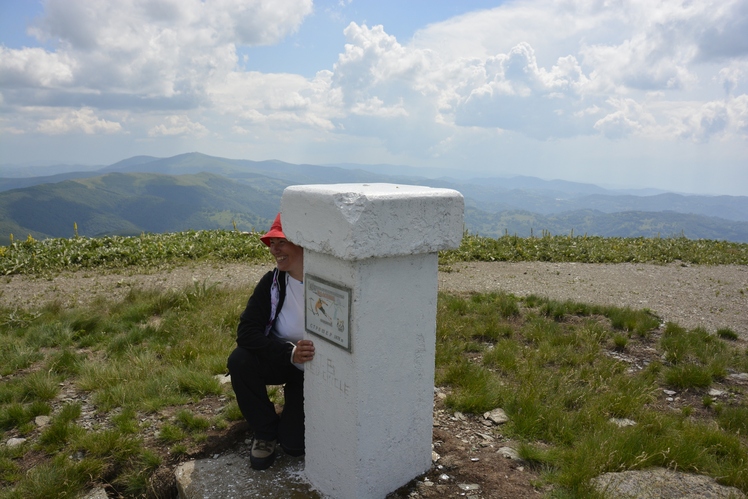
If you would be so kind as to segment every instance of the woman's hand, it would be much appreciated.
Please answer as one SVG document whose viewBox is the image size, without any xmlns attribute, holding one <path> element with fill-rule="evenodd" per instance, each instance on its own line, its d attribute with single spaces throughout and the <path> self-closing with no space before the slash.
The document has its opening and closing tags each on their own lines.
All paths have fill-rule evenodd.
<svg viewBox="0 0 748 499">
<path fill-rule="evenodd" d="M 312 360 L 314 356 L 315 350 L 312 340 L 300 340 L 296 345 L 296 347 L 294 351 L 292 360 L 294 363 L 301 364 Z"/>
</svg>

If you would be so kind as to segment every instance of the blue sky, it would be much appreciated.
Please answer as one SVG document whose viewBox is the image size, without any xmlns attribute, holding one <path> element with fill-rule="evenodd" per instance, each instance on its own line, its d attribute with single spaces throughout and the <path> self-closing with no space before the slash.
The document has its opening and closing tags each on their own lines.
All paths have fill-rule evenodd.
<svg viewBox="0 0 748 499">
<path fill-rule="evenodd" d="M 454 169 L 481 175 L 529 175 L 625 187 L 653 187 L 681 192 L 748 195 L 748 3 L 744 0 L 541 0 L 485 1 L 139 0 L 98 1 L 78 0 L 0 0 L 0 164 L 109 164 L 134 155 L 168 156 L 193 151 L 233 158 L 282 160 L 297 163 L 383 163 Z"/>
</svg>

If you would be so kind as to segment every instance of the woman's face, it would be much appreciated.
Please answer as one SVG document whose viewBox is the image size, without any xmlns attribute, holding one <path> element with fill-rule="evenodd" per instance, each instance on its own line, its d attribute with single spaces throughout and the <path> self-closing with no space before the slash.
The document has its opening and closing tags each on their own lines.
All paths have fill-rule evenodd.
<svg viewBox="0 0 748 499">
<path fill-rule="evenodd" d="M 302 280 L 303 272 L 303 248 L 292 243 L 283 238 L 272 238 L 268 241 L 271 254 L 275 257 L 277 268 L 282 271 L 289 272 L 292 276 L 298 280 Z"/>
</svg>

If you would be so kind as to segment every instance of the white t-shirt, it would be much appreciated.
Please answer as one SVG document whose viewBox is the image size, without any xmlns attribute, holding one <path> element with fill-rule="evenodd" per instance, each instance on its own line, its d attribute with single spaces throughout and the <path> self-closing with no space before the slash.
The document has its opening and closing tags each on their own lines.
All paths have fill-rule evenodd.
<svg viewBox="0 0 748 499">
<path fill-rule="evenodd" d="M 287 341 L 295 345 L 299 340 L 303 339 L 304 331 L 304 289 L 303 282 L 296 280 L 286 273 L 286 294 L 284 302 L 280 312 L 274 324 L 274 330 L 277 337 L 283 341 Z M 303 364 L 293 364 L 303 371 Z"/>
</svg>

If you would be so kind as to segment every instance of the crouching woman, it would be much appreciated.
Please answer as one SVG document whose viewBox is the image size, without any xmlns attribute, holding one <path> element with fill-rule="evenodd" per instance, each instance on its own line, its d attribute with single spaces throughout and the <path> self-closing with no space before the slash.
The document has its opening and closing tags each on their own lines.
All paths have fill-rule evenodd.
<svg viewBox="0 0 748 499">
<path fill-rule="evenodd" d="M 312 341 L 303 339 L 304 325 L 303 249 L 287 240 L 283 231 L 279 213 L 270 229 L 261 239 L 269 248 L 276 262 L 276 268 L 264 275 L 256 286 L 240 319 L 237 334 L 237 346 L 228 358 L 228 368 L 239 408 L 255 434 L 249 459 L 254 469 L 266 469 L 273 464 L 278 444 L 290 456 L 304 455 L 304 401 L 303 394 L 304 364 L 313 359 L 315 350 Z M 278 415 L 267 393 L 266 385 L 284 385 L 284 408 Z"/>
</svg>

